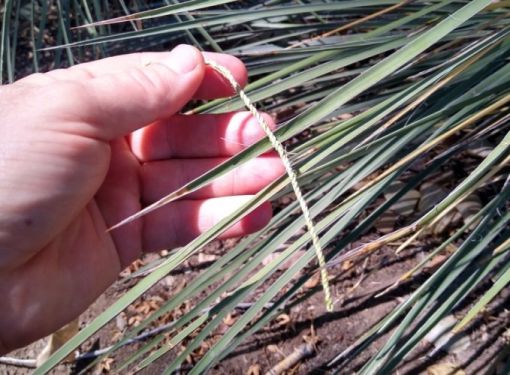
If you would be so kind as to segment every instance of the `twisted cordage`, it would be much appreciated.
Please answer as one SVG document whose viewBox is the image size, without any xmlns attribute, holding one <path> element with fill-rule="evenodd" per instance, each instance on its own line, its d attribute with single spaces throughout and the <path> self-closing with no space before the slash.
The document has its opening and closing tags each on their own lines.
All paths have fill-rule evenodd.
<svg viewBox="0 0 510 375">
<path fill-rule="evenodd" d="M 204 62 L 223 76 L 230 84 L 234 90 L 239 96 L 248 110 L 254 117 L 263 130 L 281 159 L 291 183 L 293 189 L 302 211 L 305 222 L 311 237 L 313 246 L 318 260 L 320 270 L 321 282 L 324 292 L 324 298 L 327 311 L 333 311 L 333 304 L 330 290 L 328 274 L 322 248 L 313 222 L 311 218 L 308 206 L 304 198 L 298 183 L 296 174 L 290 163 L 287 153 L 279 140 L 275 136 L 264 118 L 256 108 L 228 69 L 209 59 Z"/>
</svg>

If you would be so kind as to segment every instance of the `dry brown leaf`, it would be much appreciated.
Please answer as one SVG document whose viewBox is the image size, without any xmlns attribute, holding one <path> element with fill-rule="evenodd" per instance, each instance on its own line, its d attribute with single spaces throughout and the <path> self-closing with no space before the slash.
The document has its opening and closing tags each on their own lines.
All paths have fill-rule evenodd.
<svg viewBox="0 0 510 375">
<path fill-rule="evenodd" d="M 283 326 L 289 324 L 291 321 L 291 319 L 289 315 L 285 314 L 280 314 L 276 319 L 275 318 L 276 322 L 279 326 Z"/>
<path fill-rule="evenodd" d="M 350 269 L 354 266 L 354 262 L 350 260 L 347 260 L 343 262 L 341 267 L 342 269 L 342 270 L 346 271 Z"/>
<path fill-rule="evenodd" d="M 223 323 L 228 326 L 232 326 L 235 322 L 236 320 L 230 313 L 223 319 Z"/>
<path fill-rule="evenodd" d="M 453 244 L 448 244 L 445 249 L 449 254 L 451 254 L 457 251 L 458 249 L 458 247 Z"/>
<path fill-rule="evenodd" d="M 249 367 L 246 373 L 246 375 L 260 375 L 261 371 L 261 366 L 258 364 L 254 364 Z"/>
<path fill-rule="evenodd" d="M 191 354 L 190 354 L 186 356 L 186 361 L 187 363 L 192 365 L 193 363 L 193 358 Z"/>
<path fill-rule="evenodd" d="M 133 316 L 128 319 L 128 325 L 131 326 L 135 326 L 139 325 L 142 319 L 141 317 L 137 315 L 138 316 Z"/>
<path fill-rule="evenodd" d="M 465 371 L 464 371 L 457 366 L 451 363 L 440 363 L 442 364 L 438 364 L 428 367 L 427 370 L 427 375 L 466 375 Z"/>
<path fill-rule="evenodd" d="M 121 312 L 116 318 L 115 320 L 117 328 L 120 330 L 118 331 L 123 331 L 126 327 L 127 323 L 126 314 L 125 312 Z"/>
<path fill-rule="evenodd" d="M 151 310 L 151 306 L 147 303 L 143 303 L 145 304 L 140 305 L 138 309 L 139 314 L 143 315 L 147 315 Z"/>
<path fill-rule="evenodd" d="M 163 278 L 160 282 L 167 287 L 171 287 L 173 286 L 175 282 L 175 278 L 174 277 L 170 275 Z"/>
<path fill-rule="evenodd" d="M 148 299 L 147 303 L 152 311 L 158 310 L 160 307 L 164 302 L 163 298 L 159 297 L 161 296 L 154 295 L 156 296 L 152 296 Z"/>
<path fill-rule="evenodd" d="M 211 254 L 209 254 L 199 253 L 198 258 L 198 262 L 199 264 L 208 263 L 214 262 L 217 258 L 218 260 L 218 256 Z"/>
<path fill-rule="evenodd" d="M 110 357 L 107 357 L 103 359 L 99 365 L 99 371 L 109 372 L 111 369 L 114 359 Z"/>
<path fill-rule="evenodd" d="M 118 341 L 119 340 L 124 336 L 122 332 L 115 332 L 111 337 L 111 341 L 114 342 Z"/>
<path fill-rule="evenodd" d="M 280 351 L 280 350 L 277 345 L 271 344 L 266 347 L 266 348 L 269 352 L 274 353 L 279 353 Z"/>
<path fill-rule="evenodd" d="M 196 351 L 195 349 L 195 356 L 200 357 L 202 357 L 209 349 L 209 344 L 206 343 L 208 342 L 202 342 L 200 346 Z"/>
<path fill-rule="evenodd" d="M 180 291 L 186 287 L 187 283 L 188 282 L 184 279 L 182 279 L 178 285 L 176 289 L 176 292 Z"/>
<path fill-rule="evenodd" d="M 144 264 L 142 260 L 140 259 L 136 260 L 129 266 L 129 268 L 131 272 L 135 272 L 139 270 Z"/>
<path fill-rule="evenodd" d="M 430 270 L 434 270 L 440 265 L 448 258 L 446 255 L 440 254 L 435 256 L 427 263 L 426 268 Z"/>
<path fill-rule="evenodd" d="M 36 362 L 37 368 L 43 363 L 56 351 L 74 336 L 79 330 L 79 318 L 75 319 L 58 330 L 50 336 L 46 346 L 39 354 L 37 357 Z M 74 353 L 70 353 L 63 361 L 72 361 L 75 357 Z"/>
<path fill-rule="evenodd" d="M 316 273 L 310 277 L 304 284 L 304 287 L 308 289 L 311 289 L 316 288 L 320 281 L 320 275 L 317 273 Z"/>
<path fill-rule="evenodd" d="M 317 350 L 316 345 L 322 340 L 318 337 L 320 336 L 317 336 L 315 328 L 312 323 L 310 329 L 310 333 L 308 334 L 303 335 L 302 338 L 305 343 L 310 344 L 314 346 L 315 350 Z"/>
</svg>

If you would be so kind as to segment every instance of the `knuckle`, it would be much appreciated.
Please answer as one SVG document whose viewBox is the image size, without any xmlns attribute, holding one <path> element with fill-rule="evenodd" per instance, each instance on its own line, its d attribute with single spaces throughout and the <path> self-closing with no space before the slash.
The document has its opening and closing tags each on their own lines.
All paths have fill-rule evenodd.
<svg viewBox="0 0 510 375">
<path fill-rule="evenodd" d="M 129 73 L 130 78 L 136 83 L 145 94 L 144 97 L 145 99 L 151 107 L 157 106 L 163 104 L 162 99 L 167 97 L 170 90 L 170 81 L 172 72 L 167 68 L 159 64 L 155 64 L 142 68 L 133 68 Z"/>
<path fill-rule="evenodd" d="M 63 105 L 67 104 L 74 105 L 78 102 L 82 104 L 86 103 L 87 90 L 85 90 L 85 86 L 79 82 L 75 81 L 59 81 L 49 90 L 45 90 L 45 95 L 49 95 L 51 101 L 50 102 L 56 105 Z"/>
</svg>

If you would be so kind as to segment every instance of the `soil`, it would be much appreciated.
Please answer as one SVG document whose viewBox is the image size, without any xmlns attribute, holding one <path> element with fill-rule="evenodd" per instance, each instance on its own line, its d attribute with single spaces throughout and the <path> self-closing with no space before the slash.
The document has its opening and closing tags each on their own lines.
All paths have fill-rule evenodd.
<svg viewBox="0 0 510 375">
<path fill-rule="evenodd" d="M 320 283 L 316 277 L 305 286 L 302 297 L 281 314 L 269 325 L 240 346 L 209 373 L 216 374 L 264 374 L 308 342 L 313 342 L 312 355 L 302 359 L 286 370 L 285 374 L 327 374 L 332 373 L 351 374 L 361 367 L 387 339 L 388 335 L 380 337 L 377 342 L 366 350 L 348 367 L 328 367 L 328 363 L 394 308 L 420 284 L 427 275 L 422 275 L 381 296 L 376 296 L 395 282 L 399 276 L 414 266 L 425 254 L 424 246 L 420 246 L 403 252 L 397 256 L 393 248 L 387 247 L 358 263 L 345 262 L 330 269 L 335 307 L 334 313 L 326 312 Z M 489 309 L 463 337 L 464 346 L 452 354 L 445 351 L 434 352 L 434 344 L 423 341 L 399 369 L 398 374 L 428 374 L 427 369 L 437 363 L 452 363 L 464 370 L 466 374 L 477 374 L 490 363 L 501 362 L 501 358 L 497 357 L 503 348 L 508 348 L 505 333 L 510 320 L 510 315 L 506 309 L 510 293 L 506 292 L 490 305 Z M 179 270 L 161 281 L 137 304 L 108 325 L 95 336 L 94 340 L 81 347 L 81 351 L 107 347 L 120 337 L 122 330 L 140 320 L 194 277 L 215 257 L 233 245 L 233 241 L 211 243 L 200 257 L 194 256 Z M 126 288 L 126 283 L 118 282 L 103 294 L 81 317 L 81 325 L 85 324 L 114 301 Z M 141 346 L 140 342 L 122 348 L 113 356 L 94 368 L 90 373 L 110 373 L 109 368 Z M 25 348 L 12 352 L 9 356 L 19 358 L 34 358 L 44 345 L 44 339 Z M 169 352 L 140 374 L 160 374 L 176 353 Z M 65 374 L 76 373 L 85 363 L 60 365 L 53 374 Z M 0 374 L 28 374 L 31 370 L 20 367 L 0 365 Z M 133 270 L 158 258 L 158 254 L 150 254 L 130 268 Z M 188 359 L 188 363 L 183 366 L 183 374 L 199 357 L 200 353 Z M 224 322 L 219 334 L 237 319 L 234 314 L 231 322 Z M 208 341 L 213 342 L 219 335 Z"/>
</svg>

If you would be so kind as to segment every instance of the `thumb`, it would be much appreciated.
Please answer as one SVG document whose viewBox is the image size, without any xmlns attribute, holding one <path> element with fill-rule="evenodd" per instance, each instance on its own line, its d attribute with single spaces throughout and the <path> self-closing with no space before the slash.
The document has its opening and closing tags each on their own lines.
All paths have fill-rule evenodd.
<svg viewBox="0 0 510 375">
<path fill-rule="evenodd" d="M 82 107 L 92 132 L 91 136 L 106 140 L 111 140 L 127 134 L 156 120 L 171 116 L 177 112 L 188 102 L 199 87 L 204 77 L 205 67 L 202 54 L 195 48 L 187 45 L 181 45 L 172 50 L 165 58 L 154 63 L 148 63 L 139 67 L 132 67 L 124 71 L 91 79 L 84 84 L 85 88 L 84 93 L 92 100 L 86 100 L 92 108 Z"/>
</svg>

